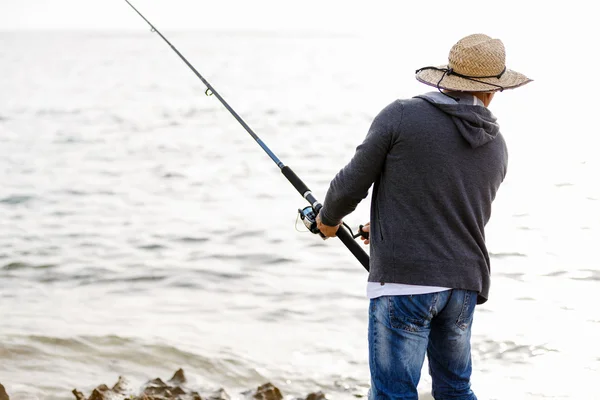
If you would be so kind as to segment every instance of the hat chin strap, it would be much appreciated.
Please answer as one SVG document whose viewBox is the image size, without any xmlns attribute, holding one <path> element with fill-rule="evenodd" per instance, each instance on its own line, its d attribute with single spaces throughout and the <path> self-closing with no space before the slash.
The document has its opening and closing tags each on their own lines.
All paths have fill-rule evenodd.
<svg viewBox="0 0 600 400">
<path fill-rule="evenodd" d="M 454 75 L 459 77 L 465 79 L 479 83 L 485 84 L 499 89 L 500 93 L 504 90 L 503 86 L 490 83 L 479 80 L 479 79 L 490 78 L 495 78 L 500 79 L 506 71 L 506 66 L 499 74 L 490 76 L 473 76 L 461 74 L 455 71 L 451 68 L 441 68 L 430 66 L 416 70 L 416 74 L 424 70 L 434 70 L 439 71 L 444 73 L 438 82 L 437 82 L 436 86 L 439 92 L 453 99 L 458 102 L 461 100 L 457 98 L 447 94 L 442 91 L 440 85 L 445 76 L 449 76 Z"/>
</svg>

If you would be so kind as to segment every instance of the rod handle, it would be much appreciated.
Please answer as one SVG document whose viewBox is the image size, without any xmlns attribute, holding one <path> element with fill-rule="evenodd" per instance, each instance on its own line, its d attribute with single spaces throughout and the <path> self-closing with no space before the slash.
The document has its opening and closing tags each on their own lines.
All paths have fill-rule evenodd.
<svg viewBox="0 0 600 400">
<path fill-rule="evenodd" d="M 369 257 L 367 253 L 363 249 L 360 243 L 355 240 L 350 232 L 346 229 L 340 226 L 336 234 L 336 235 L 350 251 L 363 266 L 369 272 Z"/>
<path fill-rule="evenodd" d="M 310 191 L 306 185 L 295 173 L 289 166 L 285 166 L 281 168 L 282 175 L 283 174 L 294 187 L 298 192 L 301 196 Z"/>
</svg>

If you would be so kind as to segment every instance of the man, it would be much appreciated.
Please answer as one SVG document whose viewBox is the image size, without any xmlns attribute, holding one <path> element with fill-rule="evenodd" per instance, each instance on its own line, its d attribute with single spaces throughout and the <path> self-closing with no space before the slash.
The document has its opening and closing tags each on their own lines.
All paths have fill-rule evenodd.
<svg viewBox="0 0 600 400">
<path fill-rule="evenodd" d="M 427 354 L 432 382 L 432 393 L 435 399 L 472 400 L 477 399 L 470 387 L 471 363 L 470 340 L 474 308 L 487 300 L 490 283 L 490 263 L 483 230 L 490 217 L 492 202 L 507 170 L 507 149 L 495 117 L 487 108 L 496 92 L 521 86 L 531 81 L 522 74 L 506 69 L 504 47 L 501 41 L 476 33 L 461 39 L 450 49 L 448 65 L 417 69 L 416 79 L 439 90 L 405 100 L 398 100 L 384 108 L 374 120 L 363 143 L 358 146 L 352 159 L 332 181 L 317 219 L 319 229 L 327 236 L 334 236 L 344 216 L 352 212 L 373 184 L 370 225 L 366 228 L 370 233 L 370 269 L 367 292 L 370 299 L 369 318 L 369 360 L 371 375 L 370 399 L 418 399 L 417 388 L 424 359 Z"/>
</svg>

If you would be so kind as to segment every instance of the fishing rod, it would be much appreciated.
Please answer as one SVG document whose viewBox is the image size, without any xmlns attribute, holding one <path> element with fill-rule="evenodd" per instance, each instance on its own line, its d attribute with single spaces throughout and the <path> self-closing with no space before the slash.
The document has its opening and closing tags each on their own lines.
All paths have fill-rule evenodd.
<svg viewBox="0 0 600 400">
<path fill-rule="evenodd" d="M 299 216 L 302 220 L 309 231 L 315 234 L 319 234 L 323 239 L 327 238 L 317 229 L 316 217 L 323 206 L 315 197 L 307 186 L 293 171 L 290 167 L 285 165 L 254 132 L 246 123 L 213 87 L 159 30 L 134 7 L 129 0 L 124 0 L 150 27 L 152 32 L 157 33 L 207 87 L 205 93 L 208 97 L 214 95 L 230 113 L 242 126 L 275 163 L 280 169 L 282 173 L 295 188 L 299 193 L 303 197 L 307 200 L 310 206 L 298 210 Z M 360 245 L 355 239 L 358 236 L 368 237 L 368 233 L 363 231 L 361 224 L 358 234 L 354 235 L 351 229 L 345 224 L 343 224 L 345 229 L 339 228 L 336 235 L 364 267 L 369 272 L 369 257 Z"/>
</svg>

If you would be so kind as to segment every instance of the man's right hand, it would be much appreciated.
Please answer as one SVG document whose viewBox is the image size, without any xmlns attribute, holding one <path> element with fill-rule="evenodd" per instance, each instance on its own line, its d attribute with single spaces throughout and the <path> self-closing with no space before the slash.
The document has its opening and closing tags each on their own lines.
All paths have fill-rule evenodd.
<svg viewBox="0 0 600 400">
<path fill-rule="evenodd" d="M 321 218 L 321 214 L 317 214 L 316 220 L 317 224 L 317 227 L 322 234 L 326 237 L 335 237 L 337 234 L 337 232 L 340 227 L 342 223 L 341 223 L 336 226 L 330 226 L 323 224 Z"/>
</svg>

